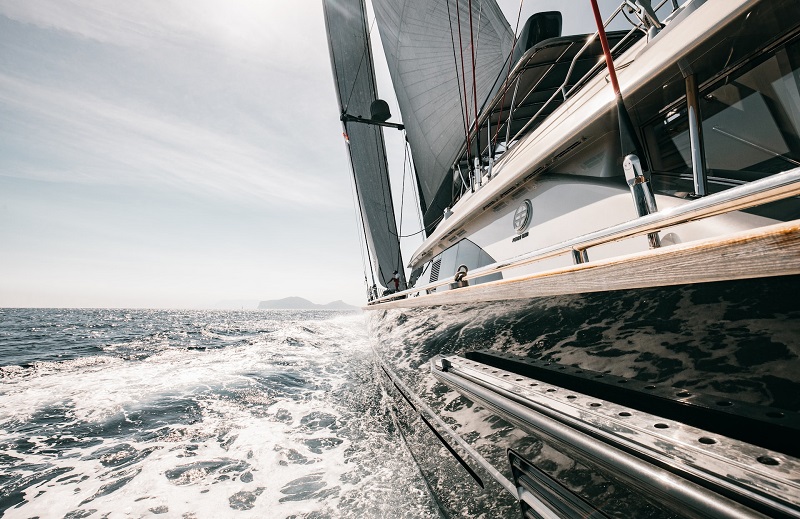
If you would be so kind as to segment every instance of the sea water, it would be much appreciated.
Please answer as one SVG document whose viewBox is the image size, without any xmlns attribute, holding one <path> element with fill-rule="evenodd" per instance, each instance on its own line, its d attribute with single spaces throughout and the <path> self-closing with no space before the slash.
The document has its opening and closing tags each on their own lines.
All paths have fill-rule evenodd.
<svg viewBox="0 0 800 519">
<path fill-rule="evenodd" d="M 362 314 L 315 311 L 213 311 L 0 309 L 0 515 L 7 518 L 160 517 L 199 518 L 250 517 L 289 518 L 362 517 L 426 518 L 438 516 L 413 461 L 386 412 L 384 397 L 377 383 Z"/>
</svg>

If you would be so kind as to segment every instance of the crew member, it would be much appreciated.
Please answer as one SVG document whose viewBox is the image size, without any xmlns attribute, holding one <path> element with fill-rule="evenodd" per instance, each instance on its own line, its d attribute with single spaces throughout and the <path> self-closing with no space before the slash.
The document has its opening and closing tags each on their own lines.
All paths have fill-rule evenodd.
<svg viewBox="0 0 800 519">
<path fill-rule="evenodd" d="M 390 280 L 391 283 L 393 281 L 395 286 L 393 287 L 396 293 L 399 289 L 400 282 L 399 275 L 397 270 L 395 270 L 392 277 Z"/>
</svg>

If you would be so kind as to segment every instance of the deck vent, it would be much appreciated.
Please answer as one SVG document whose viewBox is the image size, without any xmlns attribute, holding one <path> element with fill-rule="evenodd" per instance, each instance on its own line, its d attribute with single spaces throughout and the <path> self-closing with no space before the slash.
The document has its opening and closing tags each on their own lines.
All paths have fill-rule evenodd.
<svg viewBox="0 0 800 519">
<path fill-rule="evenodd" d="M 441 257 L 433 262 L 431 269 L 430 280 L 430 282 L 434 282 L 438 281 L 439 277 L 439 273 L 441 264 Z"/>
<path fill-rule="evenodd" d="M 608 517 L 595 508 L 571 491 L 510 449 L 508 454 L 515 486 L 517 487 L 522 517 L 526 519 L 538 519 L 544 517 L 554 517 L 587 518 L 598 519 Z"/>
<path fill-rule="evenodd" d="M 492 209 L 494 213 L 495 212 L 498 212 L 505 208 L 508 204 L 505 202 L 501 202 L 501 203 L 497 205 Z"/>
<path fill-rule="evenodd" d="M 582 143 L 582 141 L 576 141 L 566 148 L 557 154 L 554 158 L 554 160 L 558 160 L 567 154 Z"/>
<path fill-rule="evenodd" d="M 500 197 L 501 199 L 503 198 L 513 191 L 513 190 L 518 186 L 514 185 L 512 186 L 502 193 L 501 193 Z"/>
<path fill-rule="evenodd" d="M 511 196 L 512 199 L 515 200 L 519 199 L 527 193 L 527 190 L 524 186 L 513 193 Z"/>
<path fill-rule="evenodd" d="M 523 183 L 525 183 L 537 176 L 537 175 L 545 169 L 545 166 L 541 166 L 535 170 L 531 173 L 526 176 L 523 180 Z"/>
</svg>

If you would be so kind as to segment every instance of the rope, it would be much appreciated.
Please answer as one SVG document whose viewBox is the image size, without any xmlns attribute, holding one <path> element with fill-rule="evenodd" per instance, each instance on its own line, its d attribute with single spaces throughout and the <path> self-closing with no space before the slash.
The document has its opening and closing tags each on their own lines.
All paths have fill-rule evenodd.
<svg viewBox="0 0 800 519">
<path fill-rule="evenodd" d="M 415 236 L 427 231 L 436 227 L 441 220 L 442 220 L 444 215 L 442 215 L 439 217 L 426 228 L 420 229 L 419 231 L 406 235 L 401 235 L 394 233 L 390 233 L 399 238 L 407 238 Z"/>
<path fill-rule="evenodd" d="M 386 155 L 384 152 L 384 168 L 382 168 L 386 174 L 380 179 L 381 191 L 383 201 L 384 213 L 386 224 L 386 229 L 389 234 L 399 237 L 397 233 L 393 231 L 389 217 L 390 211 L 394 214 L 393 198 L 391 192 L 391 186 L 389 182 L 388 167 Z M 403 268 L 402 261 L 402 254 L 398 243 L 398 256 L 396 262 L 393 266 L 398 272 Z M 376 139 L 380 141 L 379 146 L 379 150 L 383 141 L 383 135 L 379 126 L 371 126 L 376 135 Z M 379 277 L 383 280 L 384 286 L 388 286 L 388 282 L 379 262 L 378 266 L 379 270 Z M 389 191 L 388 202 L 386 194 L 387 186 Z M 385 151 L 385 144 L 383 148 Z"/>
<path fill-rule="evenodd" d="M 596 0 L 591 0 L 592 7 L 594 16 L 598 31 L 598 34 L 604 54 L 610 81 L 616 97 L 621 97 L 620 87 L 618 83 L 614 65 L 610 50 L 606 36 L 604 24 L 599 11 Z"/>
<path fill-rule="evenodd" d="M 463 52 L 463 45 L 461 31 L 460 12 L 459 1 L 455 0 L 457 16 L 459 46 L 461 62 L 461 69 L 463 90 L 465 105 L 465 120 L 469 121 L 468 103 L 467 99 L 466 82 Z M 469 129 L 467 129 L 466 141 L 468 166 L 470 171 L 472 170 L 471 159 L 471 141 Z"/>
<path fill-rule="evenodd" d="M 398 238 L 407 238 L 415 236 L 425 231 L 425 229 L 422 229 L 418 231 L 407 235 L 393 234 Z"/>
<path fill-rule="evenodd" d="M 393 210 L 393 202 L 391 194 L 391 186 L 389 185 L 390 192 L 389 193 L 389 200 L 387 204 L 386 189 L 388 182 L 388 164 L 385 164 L 385 168 L 378 168 L 381 172 L 380 184 L 383 203 L 383 207 Z M 378 151 L 380 151 L 382 142 L 382 135 L 378 126 L 370 125 L 372 130 L 375 135 L 376 141 L 378 141 Z M 389 220 L 389 211 L 385 209 L 384 214 L 387 228 L 392 228 L 391 223 Z M 384 161 L 386 161 L 386 156 L 384 152 Z M 385 144 L 383 148 L 385 151 Z"/>
<path fill-rule="evenodd" d="M 495 134 L 493 139 L 492 146 L 496 147 L 500 129 L 502 125 L 500 121 L 502 120 L 504 103 L 509 87 L 507 83 L 512 65 L 512 60 L 514 53 L 516 44 L 518 40 L 518 32 L 522 9 L 524 0 L 520 0 L 519 10 L 514 33 L 514 39 L 508 60 L 509 62 L 506 77 L 504 81 L 505 86 L 500 106 L 500 110 L 498 118 L 498 122 Z M 513 108 L 512 106 L 510 109 L 510 113 Z M 508 124 L 510 125 L 510 120 Z M 508 144 L 506 143 L 506 148 Z"/>
<path fill-rule="evenodd" d="M 477 96 L 476 75 L 475 43 L 473 32 L 472 7 L 472 0 L 468 0 L 470 33 L 470 40 L 472 63 L 472 82 L 475 114 L 475 126 L 476 138 L 479 143 L 478 120 L 479 113 L 478 112 Z M 480 155 L 480 145 L 478 144 L 477 148 Z"/>
<path fill-rule="evenodd" d="M 454 38 L 452 28 L 452 19 L 449 4 L 450 0 L 446 0 L 448 13 L 448 18 L 450 29 L 451 43 L 453 52 L 454 64 L 456 79 L 459 92 L 459 98 L 461 109 L 462 120 L 464 128 L 465 142 L 466 144 L 469 140 L 469 133 L 467 117 L 465 116 L 464 97 L 463 99 L 460 92 L 461 88 L 458 71 L 458 63 L 455 52 Z M 467 151 L 468 161 L 469 163 L 469 155 L 470 151 L 468 146 Z M 465 86 L 463 91 L 466 91 Z"/>
<path fill-rule="evenodd" d="M 414 175 L 414 170 L 413 163 L 410 152 L 410 145 L 406 139 L 405 144 L 404 171 L 403 185 L 405 181 L 406 163 L 408 167 L 409 174 L 413 179 Z M 407 235 L 403 235 L 401 231 L 399 234 L 391 233 L 399 239 L 412 237 L 428 231 L 429 229 L 424 226 L 421 211 L 417 211 L 418 221 L 419 219 L 420 230 L 416 232 Z M 429 226 L 432 230 L 440 222 L 443 217 L 443 214 Z M 412 182 L 412 187 L 414 195 L 418 197 L 418 194 L 415 182 Z M 401 197 L 401 212 L 403 203 Z M 401 222 L 402 220 L 402 213 L 401 215 Z"/>
<path fill-rule="evenodd" d="M 404 165 L 401 193 L 401 204 L 399 229 L 398 233 L 390 233 L 399 238 L 406 238 L 415 236 L 425 231 L 425 229 L 419 211 L 418 215 L 420 226 L 420 230 L 411 234 L 405 235 L 402 234 L 403 217 L 405 186 L 406 175 L 413 176 L 413 163 L 411 162 L 409 145 L 406 140 L 404 159 Z M 413 181 L 412 184 L 412 188 L 416 196 L 416 188 L 413 187 Z M 398 258 L 402 261 L 402 257 Z"/>
<path fill-rule="evenodd" d="M 351 194 L 353 201 L 353 207 L 356 224 L 355 228 L 356 240 L 359 245 L 359 251 L 361 256 L 363 273 L 364 272 L 365 284 L 369 289 L 369 285 L 367 275 L 367 262 L 365 259 L 365 255 L 364 248 L 366 244 L 359 234 L 359 221 L 360 217 L 357 209 L 359 202 L 358 202 L 355 190 L 353 186 L 355 183 L 355 179 L 353 179 L 353 184 L 351 184 Z M 362 229 L 363 227 L 363 221 L 362 223 Z"/>
<path fill-rule="evenodd" d="M 409 168 L 412 178 L 416 178 L 415 177 L 414 167 L 412 158 L 410 154 L 410 145 L 406 139 L 405 145 L 407 152 Z M 420 206 L 418 211 L 416 211 L 419 222 L 420 229 L 424 229 L 424 225 L 422 215 L 421 208 Z M 417 200 L 419 200 L 419 195 L 417 189 L 417 183 L 412 181 L 412 189 Z"/>
<path fill-rule="evenodd" d="M 398 230 L 398 240 L 401 235 L 402 237 L 403 216 L 405 193 L 406 166 L 406 161 L 408 153 L 408 148 L 404 147 L 405 152 L 404 157 L 404 164 L 402 181 L 401 186 L 401 202 L 399 223 Z M 398 263 L 402 263 L 402 256 L 399 245 L 398 248 Z"/>
<path fill-rule="evenodd" d="M 373 285 L 375 285 L 374 270 L 369 252 L 369 247 L 366 229 L 366 224 L 364 218 L 362 205 L 360 202 L 361 198 L 358 187 L 358 183 L 353 168 L 353 164 L 352 153 L 349 142 L 347 148 L 352 172 L 353 170 L 353 184 L 355 188 L 355 194 L 359 202 L 358 205 L 364 237 L 364 242 L 367 246 L 367 257 L 369 264 L 372 281 Z M 347 127 L 346 122 L 342 122 L 345 129 L 345 133 L 347 134 Z"/>
</svg>

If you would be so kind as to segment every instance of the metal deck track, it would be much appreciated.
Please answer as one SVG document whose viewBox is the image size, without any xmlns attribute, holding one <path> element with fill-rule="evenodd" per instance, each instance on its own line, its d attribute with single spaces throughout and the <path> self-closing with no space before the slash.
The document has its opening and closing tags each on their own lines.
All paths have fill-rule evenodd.
<svg viewBox="0 0 800 519">
<path fill-rule="evenodd" d="M 800 517 L 800 461 L 796 458 L 632 408 L 458 356 L 437 356 L 430 363 L 435 377 L 468 397 L 490 407 L 514 423 L 544 436 L 621 477 L 671 508 L 691 517 Z"/>
</svg>

